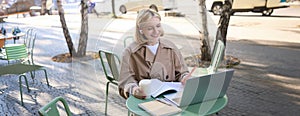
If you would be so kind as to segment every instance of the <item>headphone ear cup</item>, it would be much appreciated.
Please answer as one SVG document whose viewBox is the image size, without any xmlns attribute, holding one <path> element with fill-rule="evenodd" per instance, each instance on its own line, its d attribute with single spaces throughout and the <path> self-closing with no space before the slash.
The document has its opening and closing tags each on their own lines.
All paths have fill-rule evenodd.
<svg viewBox="0 0 300 116">
<path fill-rule="evenodd" d="M 138 31 L 142 34 L 143 34 L 143 31 L 141 30 Z"/>
</svg>

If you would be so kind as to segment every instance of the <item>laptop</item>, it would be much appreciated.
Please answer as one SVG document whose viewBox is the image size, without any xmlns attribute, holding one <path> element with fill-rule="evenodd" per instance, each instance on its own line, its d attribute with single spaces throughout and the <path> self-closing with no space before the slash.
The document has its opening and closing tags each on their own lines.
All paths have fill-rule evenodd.
<svg viewBox="0 0 300 116">
<path fill-rule="evenodd" d="M 226 93 L 227 89 L 229 85 L 234 72 L 234 70 L 232 69 L 224 69 L 226 70 L 219 71 L 215 73 L 211 74 L 204 75 L 196 77 L 193 77 L 187 80 L 185 86 L 180 90 L 175 93 L 172 93 L 164 95 L 165 99 L 166 100 L 171 102 L 177 106 L 182 107 L 202 102 L 219 98 L 223 97 Z"/>
</svg>

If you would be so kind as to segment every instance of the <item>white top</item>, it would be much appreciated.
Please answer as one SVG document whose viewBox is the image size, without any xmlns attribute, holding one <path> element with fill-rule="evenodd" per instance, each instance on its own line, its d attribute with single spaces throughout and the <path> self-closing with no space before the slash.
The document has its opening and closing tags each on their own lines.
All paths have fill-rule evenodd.
<svg viewBox="0 0 300 116">
<path fill-rule="evenodd" d="M 147 48 L 149 48 L 152 53 L 155 54 L 156 54 L 159 44 L 159 43 L 156 44 L 152 46 L 151 45 L 147 45 L 146 44 Z"/>
</svg>

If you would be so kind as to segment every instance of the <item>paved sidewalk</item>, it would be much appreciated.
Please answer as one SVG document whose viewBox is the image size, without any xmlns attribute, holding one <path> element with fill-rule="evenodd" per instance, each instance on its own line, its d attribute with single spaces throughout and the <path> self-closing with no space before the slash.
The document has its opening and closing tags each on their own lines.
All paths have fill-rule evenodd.
<svg viewBox="0 0 300 116">
<path fill-rule="evenodd" d="M 15 20 L 14 19 L 8 20 L 7 24 L 17 25 L 24 28 L 29 27 L 33 27 L 38 28 L 38 37 L 34 54 L 35 63 L 46 66 L 51 87 L 47 87 L 43 74 L 38 72 L 37 77 L 34 82 L 29 78 L 31 92 L 23 91 L 25 107 L 20 105 L 20 98 L 18 84 L 18 78 L 13 75 L 0 76 L 0 115 L 17 115 L 21 116 L 36 115 L 39 108 L 57 96 L 63 96 L 67 101 L 73 114 L 80 115 L 100 116 L 104 115 L 105 97 L 105 88 L 106 80 L 101 69 L 100 63 L 98 59 L 94 59 L 87 60 L 85 59 L 75 60 L 71 63 L 60 63 L 52 62 L 51 58 L 55 55 L 67 52 L 66 46 L 59 23 L 54 22 L 59 20 L 53 16 L 50 23 L 42 23 L 42 25 L 37 24 L 37 21 L 45 20 L 49 20 L 50 17 L 34 17 Z M 299 76 L 299 45 L 282 42 L 283 46 L 267 46 L 253 43 L 246 41 L 228 41 L 226 55 L 233 55 L 242 60 L 241 64 L 235 67 L 236 71 L 227 93 L 229 99 L 229 103 L 224 109 L 219 112 L 220 115 L 231 116 L 251 115 L 260 116 L 283 116 L 281 115 L 295 116 L 300 113 L 300 89 L 299 85 L 300 81 Z M 88 51 L 96 51 L 102 48 L 114 50 L 120 53 L 122 41 L 118 39 L 125 37 L 132 31 L 123 31 L 132 29 L 129 25 L 134 24 L 133 17 L 126 17 L 112 21 L 106 15 L 101 18 L 91 15 L 89 18 L 90 26 Z M 171 17 L 167 17 L 169 23 L 166 29 L 175 29 L 170 26 L 183 27 L 179 29 L 171 31 L 165 36 L 173 39 L 176 43 L 181 45 L 187 49 L 191 48 L 192 43 L 194 42 L 197 30 L 184 30 L 187 28 L 191 29 L 192 25 L 186 25 L 184 19 L 174 19 Z M 116 116 L 127 115 L 127 110 L 125 104 L 125 100 L 118 95 L 116 86 L 111 86 L 110 91 L 108 110 L 109 115 Z M 76 24 L 70 26 L 74 44 L 78 41 L 78 26 L 78 19 L 74 18 L 71 23 Z M 186 34 L 185 36 L 179 37 L 175 32 Z M 6 61 L 0 61 L 0 66 L 6 65 Z M 102 32 L 104 28 L 105 32 Z"/>
</svg>

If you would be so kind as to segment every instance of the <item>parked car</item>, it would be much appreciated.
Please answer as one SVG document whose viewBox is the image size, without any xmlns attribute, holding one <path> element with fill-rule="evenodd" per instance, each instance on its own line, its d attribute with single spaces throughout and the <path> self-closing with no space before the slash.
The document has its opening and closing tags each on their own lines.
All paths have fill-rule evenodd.
<svg viewBox="0 0 300 116">
<path fill-rule="evenodd" d="M 23 14 L 30 12 L 30 7 L 37 5 L 41 3 L 41 0 L 1 0 L 2 3 L 0 5 L 0 16 L 4 17 L 12 14 Z M 24 16 L 26 15 L 22 15 Z"/>
<path fill-rule="evenodd" d="M 46 5 L 46 13 L 49 15 L 58 14 L 58 8 L 56 4 L 57 4 L 57 1 L 55 0 L 47 0 Z M 42 10 L 41 6 L 43 5 L 39 4 L 41 5 L 37 5 L 30 7 L 30 15 L 33 16 L 34 16 L 41 13 L 41 8 Z"/>
<path fill-rule="evenodd" d="M 176 0 L 127 0 L 129 1 L 125 3 L 121 5 L 120 4 L 119 10 L 122 14 L 126 14 L 129 11 L 137 11 L 144 8 L 149 8 L 153 9 L 157 11 L 162 10 L 166 10 L 177 9 L 177 4 Z"/>
<path fill-rule="evenodd" d="M 269 16 L 273 13 L 273 9 L 275 9 L 289 7 L 286 3 L 286 0 L 233 0 L 232 7 L 232 15 L 236 12 L 257 12 L 262 13 L 263 16 Z M 209 11 L 213 13 L 215 15 L 220 15 L 220 14 L 222 10 L 222 6 L 224 5 L 224 1 L 226 0 L 208 0 L 206 5 Z"/>
</svg>

